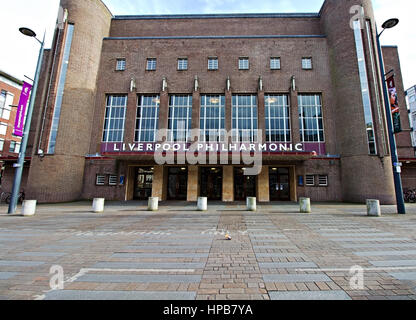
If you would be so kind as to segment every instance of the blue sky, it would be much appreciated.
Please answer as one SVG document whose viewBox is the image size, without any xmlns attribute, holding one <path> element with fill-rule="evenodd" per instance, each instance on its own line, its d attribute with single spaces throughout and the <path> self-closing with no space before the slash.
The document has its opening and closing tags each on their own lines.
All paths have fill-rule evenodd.
<svg viewBox="0 0 416 320">
<path fill-rule="evenodd" d="M 59 0 L 1 0 L 2 4 L 0 12 L 0 35 L 2 42 L 0 53 L 0 69 L 22 79 L 26 75 L 33 77 L 36 65 L 38 50 L 38 44 L 32 39 L 22 36 L 18 31 L 19 26 L 28 26 L 37 32 L 41 38 L 44 29 L 46 29 L 47 46 L 50 46 L 59 5 Z M 206 13 L 259 13 L 282 12 L 318 12 L 324 0 L 261 0 L 255 1 L 247 0 L 103 0 L 114 15 L 155 14 Z M 416 1 L 404 0 L 373 0 L 377 22 L 380 24 L 385 20 L 391 17 L 397 17 L 401 20 L 399 26 L 394 29 L 386 31 L 382 37 L 382 44 L 393 45 L 398 45 L 405 88 L 416 85 L 416 36 L 414 31 L 416 26 L 415 14 L 416 10 Z"/>
</svg>

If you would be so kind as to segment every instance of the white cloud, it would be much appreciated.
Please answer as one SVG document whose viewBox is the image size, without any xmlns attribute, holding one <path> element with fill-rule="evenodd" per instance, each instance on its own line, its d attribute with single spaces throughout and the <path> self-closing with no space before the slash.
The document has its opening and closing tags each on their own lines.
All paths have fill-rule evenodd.
<svg viewBox="0 0 416 320">
<path fill-rule="evenodd" d="M 387 19 L 395 17 L 400 19 L 399 25 L 393 29 L 389 30 L 386 30 L 380 38 L 382 45 L 397 45 L 399 49 L 404 85 L 406 89 L 416 84 L 416 38 L 415 33 L 416 21 L 415 23 L 416 2 L 407 0 L 374 0 L 374 6 L 376 18 L 378 25 L 381 31 L 381 24 Z"/>
</svg>

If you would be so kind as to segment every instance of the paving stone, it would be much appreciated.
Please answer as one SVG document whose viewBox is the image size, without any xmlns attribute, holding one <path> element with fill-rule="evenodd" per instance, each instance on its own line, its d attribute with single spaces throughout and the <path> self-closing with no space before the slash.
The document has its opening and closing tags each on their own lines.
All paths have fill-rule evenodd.
<svg viewBox="0 0 416 320">
<path fill-rule="evenodd" d="M 271 300 L 351 300 L 351 297 L 343 291 L 337 290 L 339 291 L 332 291 L 269 291 L 269 295 Z"/>
<path fill-rule="evenodd" d="M 39 257 L 60 257 L 66 255 L 66 253 L 60 252 L 23 252 L 25 253 L 21 253 L 17 254 L 18 256 Z"/>
<path fill-rule="evenodd" d="M 30 267 L 39 266 L 45 263 L 46 262 L 34 261 L 24 261 L 6 260 L 0 260 L 0 266 L 22 267 Z"/>
<path fill-rule="evenodd" d="M 208 257 L 208 252 L 206 253 L 152 253 L 139 253 L 133 252 L 131 253 L 115 253 L 110 257 L 115 258 L 167 258 L 204 258 Z"/>
<path fill-rule="evenodd" d="M 311 262 L 274 262 L 272 263 L 259 263 L 260 268 L 265 269 L 270 269 L 274 268 L 279 269 L 283 269 L 302 268 L 318 268 L 318 267 L 315 263 Z"/>
<path fill-rule="evenodd" d="M 283 282 L 287 283 L 296 282 L 314 282 L 318 281 L 321 282 L 332 281 L 328 276 L 321 274 L 264 274 L 263 278 L 265 282 Z"/>
<path fill-rule="evenodd" d="M 0 271 L 0 280 L 7 280 L 11 278 L 12 278 L 18 274 L 19 273 L 13 272 L 4 272 Z"/>
<path fill-rule="evenodd" d="M 205 263 L 196 263 L 186 262 L 182 263 L 166 262 L 151 262 L 147 263 L 135 262 L 100 262 L 95 264 L 92 268 L 103 268 L 126 269 L 197 269 L 204 268 Z"/>
<path fill-rule="evenodd" d="M 398 256 L 402 255 L 405 256 L 412 255 L 416 255 L 416 250 L 402 250 L 404 251 L 398 250 L 392 250 L 390 251 L 368 251 L 358 252 L 354 252 L 355 255 L 360 256 Z"/>
<path fill-rule="evenodd" d="M 256 252 L 255 254 L 257 258 L 281 258 L 290 257 L 301 258 L 305 258 L 306 256 L 305 254 L 301 253 L 262 253 Z"/>
<path fill-rule="evenodd" d="M 199 275 L 169 275 L 163 274 L 159 275 L 151 274 L 146 275 L 106 274 L 91 274 L 93 273 L 84 275 L 77 279 L 78 282 L 92 282 L 115 283 L 133 282 L 144 283 L 187 283 L 200 282 L 202 277 Z"/>
<path fill-rule="evenodd" d="M 105 291 L 72 290 L 71 290 L 55 290 L 47 293 L 45 296 L 45 300 L 195 300 L 196 296 L 196 292 L 187 291 L 185 292 L 177 291 Z"/>
<path fill-rule="evenodd" d="M 416 272 L 389 272 L 390 275 L 395 278 L 399 280 L 403 280 L 416 281 Z"/>
<path fill-rule="evenodd" d="M 369 261 L 372 265 L 380 267 L 390 267 L 409 266 L 414 266 L 416 271 L 416 260 L 383 260 L 381 261 Z"/>
<path fill-rule="evenodd" d="M 416 247 L 416 243 L 385 243 L 381 244 L 377 243 L 368 243 L 364 244 L 341 244 L 342 247 L 347 248 L 409 248 Z"/>
</svg>

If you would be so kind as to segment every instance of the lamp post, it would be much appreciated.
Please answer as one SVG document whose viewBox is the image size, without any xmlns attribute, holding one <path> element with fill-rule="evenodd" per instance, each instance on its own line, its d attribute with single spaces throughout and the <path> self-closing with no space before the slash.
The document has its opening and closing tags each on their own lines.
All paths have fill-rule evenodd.
<svg viewBox="0 0 416 320">
<path fill-rule="evenodd" d="M 36 38 L 36 33 L 28 28 L 23 27 L 18 30 L 26 36 L 32 37 L 40 43 L 41 47 L 39 52 L 36 70 L 28 109 L 26 121 L 22 138 L 21 150 L 20 151 L 17 163 L 15 166 L 16 168 L 12 192 L 11 199 L 8 210 L 8 214 L 12 214 L 16 212 L 17 203 L 19 194 L 23 170 L 24 164 L 27 145 L 28 141 L 31 122 L 33 111 L 39 79 L 43 57 L 45 37 L 45 33 L 42 41 Z"/>
<path fill-rule="evenodd" d="M 393 164 L 393 172 L 395 189 L 397 208 L 398 214 L 406 214 L 405 208 L 402 185 L 401 176 L 399 170 L 397 149 L 395 136 L 394 135 L 392 117 L 391 109 L 387 87 L 385 76 L 385 69 L 380 42 L 380 37 L 383 32 L 387 29 L 393 28 L 399 23 L 399 19 L 395 18 L 385 21 L 382 26 L 383 30 L 376 36 L 377 40 L 378 54 L 379 56 L 380 70 L 382 78 L 382 82 L 386 113 L 391 155 L 392 160 Z"/>
</svg>

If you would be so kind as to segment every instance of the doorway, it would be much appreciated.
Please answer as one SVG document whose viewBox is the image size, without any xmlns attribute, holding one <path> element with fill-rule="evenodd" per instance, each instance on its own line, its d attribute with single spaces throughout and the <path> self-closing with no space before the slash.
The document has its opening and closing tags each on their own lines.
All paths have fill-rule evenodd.
<svg viewBox="0 0 416 320">
<path fill-rule="evenodd" d="M 200 182 L 200 193 L 202 197 L 206 197 L 210 200 L 222 200 L 222 189 L 223 175 L 223 171 L 221 167 L 201 167 Z"/>
<path fill-rule="evenodd" d="M 247 197 L 256 197 L 256 177 L 258 176 L 252 175 L 244 175 L 245 168 L 234 168 L 234 199 L 237 201 L 246 200 Z"/>
<path fill-rule="evenodd" d="M 186 167 L 169 167 L 168 170 L 168 200 L 186 200 L 187 196 L 187 189 L 188 171 Z"/>
<path fill-rule="evenodd" d="M 269 179 L 270 201 L 290 201 L 290 185 L 289 168 L 276 168 L 271 167 L 269 170 Z"/>
<path fill-rule="evenodd" d="M 151 198 L 152 190 L 153 177 L 154 171 L 153 173 L 153 168 L 149 167 L 145 168 L 137 168 L 135 174 L 135 186 L 134 190 L 133 199 L 138 200 L 147 200 L 150 196 Z"/>
</svg>

